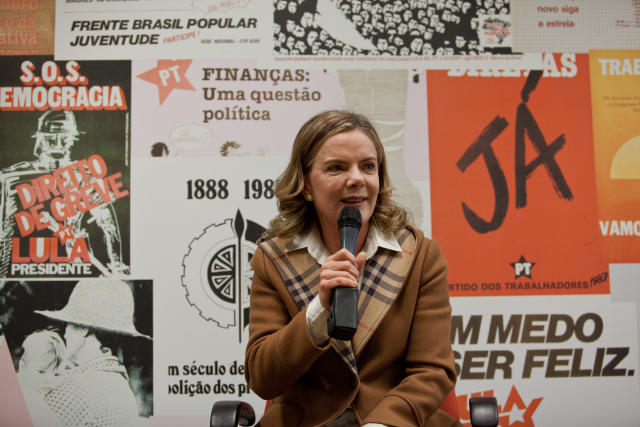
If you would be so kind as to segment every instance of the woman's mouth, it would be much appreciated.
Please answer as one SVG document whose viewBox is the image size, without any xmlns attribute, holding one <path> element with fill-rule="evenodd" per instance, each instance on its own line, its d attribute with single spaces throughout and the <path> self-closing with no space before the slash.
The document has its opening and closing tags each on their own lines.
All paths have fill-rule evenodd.
<svg viewBox="0 0 640 427">
<path fill-rule="evenodd" d="M 357 205 L 362 203 L 368 199 L 365 197 L 352 197 L 348 198 L 342 199 L 342 202 L 348 205 Z"/>
</svg>

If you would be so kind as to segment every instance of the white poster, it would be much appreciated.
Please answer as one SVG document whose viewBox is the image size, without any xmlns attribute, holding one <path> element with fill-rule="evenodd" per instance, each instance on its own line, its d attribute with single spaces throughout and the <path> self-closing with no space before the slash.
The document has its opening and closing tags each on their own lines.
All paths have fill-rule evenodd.
<svg viewBox="0 0 640 427">
<path fill-rule="evenodd" d="M 517 52 L 566 52 L 587 53 L 589 49 L 640 49 L 640 22 L 638 18 L 640 11 L 640 2 L 629 0 L 612 0 L 604 1 L 582 0 L 563 1 L 555 0 L 512 0 L 511 8 L 513 48 Z"/>
<path fill-rule="evenodd" d="M 134 224 L 132 238 L 136 248 L 133 268 L 136 274 L 147 274 L 155 278 L 154 311 L 154 417 L 209 414 L 214 400 L 247 400 L 260 412 L 265 405 L 247 386 L 244 375 L 244 351 L 248 337 L 249 295 L 252 273 L 249 263 L 257 247 L 256 241 L 277 211 L 273 191 L 274 180 L 284 167 L 284 159 L 273 157 L 195 158 L 135 158 L 132 179 L 135 184 L 136 197 L 132 217 Z"/>
<path fill-rule="evenodd" d="M 56 20 L 55 53 L 56 59 L 119 59 L 140 58 L 255 57 L 271 50 L 271 35 L 272 29 L 271 6 L 270 1 L 244 0 L 168 0 L 136 1 L 118 0 L 87 2 L 56 0 Z"/>
<path fill-rule="evenodd" d="M 400 203 L 411 211 L 416 225 L 428 232 L 430 225 L 428 202 L 429 198 L 426 108 L 424 72 L 401 70 L 311 70 L 295 67 L 277 68 L 258 65 L 255 61 L 175 60 L 151 60 L 132 62 L 132 94 L 133 100 L 132 157 L 168 156 L 175 157 L 289 156 L 297 132 L 304 122 L 319 112 L 336 108 L 343 108 L 365 114 L 371 119 L 385 148 L 390 177 L 395 189 L 394 195 Z"/>
<path fill-rule="evenodd" d="M 452 342 L 458 374 L 456 389 L 459 405 L 472 395 L 494 395 L 499 404 L 499 421 L 501 426 L 545 426 L 549 425 L 576 426 L 635 425 L 640 418 L 638 373 L 637 308 L 635 301 L 612 302 L 609 295 L 573 295 L 569 296 L 485 297 L 460 297 L 452 299 L 453 313 Z M 468 420 L 468 413 L 462 412 L 460 418 Z"/>
</svg>

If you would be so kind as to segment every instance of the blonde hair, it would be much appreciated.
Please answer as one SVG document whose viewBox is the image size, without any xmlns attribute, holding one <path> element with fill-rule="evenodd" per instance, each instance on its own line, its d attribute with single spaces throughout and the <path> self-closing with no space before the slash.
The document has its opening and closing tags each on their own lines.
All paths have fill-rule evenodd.
<svg viewBox="0 0 640 427">
<path fill-rule="evenodd" d="M 25 338 L 22 344 L 23 353 L 21 358 L 27 366 L 31 366 L 31 369 L 36 370 L 42 373 L 55 373 L 61 365 L 66 347 L 61 337 L 55 332 L 48 330 L 39 330 L 32 333 Z"/>
<path fill-rule="evenodd" d="M 308 231 L 317 221 L 317 215 L 313 204 L 304 199 L 303 194 L 305 176 L 310 172 L 313 161 L 324 142 L 336 134 L 356 129 L 363 131 L 373 143 L 377 154 L 379 182 L 379 191 L 374 211 L 371 219 L 373 224 L 385 233 L 395 232 L 408 224 L 408 212 L 391 201 L 392 189 L 387 170 L 384 148 L 373 125 L 365 116 L 355 113 L 342 110 L 329 110 L 316 115 L 303 124 L 295 138 L 289 163 L 282 174 L 277 179 L 275 185 L 275 194 L 278 201 L 278 214 L 270 223 L 263 237 L 290 237 Z"/>
</svg>

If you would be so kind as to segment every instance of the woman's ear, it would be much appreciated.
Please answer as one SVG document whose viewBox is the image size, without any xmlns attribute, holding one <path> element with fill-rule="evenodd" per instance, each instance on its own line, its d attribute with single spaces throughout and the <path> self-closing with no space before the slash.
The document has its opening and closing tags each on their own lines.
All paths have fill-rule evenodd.
<svg viewBox="0 0 640 427">
<path fill-rule="evenodd" d="M 303 197 L 308 201 L 312 201 L 313 199 L 312 194 L 310 190 L 310 185 L 309 180 L 307 176 L 305 176 L 304 179 L 304 185 L 302 193 Z"/>
</svg>

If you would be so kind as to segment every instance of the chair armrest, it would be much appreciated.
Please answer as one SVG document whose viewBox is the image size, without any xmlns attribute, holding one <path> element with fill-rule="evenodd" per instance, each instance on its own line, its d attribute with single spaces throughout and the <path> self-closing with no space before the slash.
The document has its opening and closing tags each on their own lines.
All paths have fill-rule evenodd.
<svg viewBox="0 0 640 427">
<path fill-rule="evenodd" d="M 496 397 L 471 397 L 469 400 L 469 407 L 471 423 L 473 427 L 496 427 L 498 424 L 498 409 Z"/>
<path fill-rule="evenodd" d="M 251 405 L 245 402 L 239 401 L 219 401 L 214 403 L 211 413 L 210 423 L 210 427 L 224 427 L 247 426 L 252 425 L 255 421 L 255 412 Z"/>
</svg>

